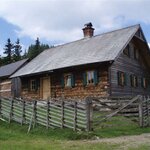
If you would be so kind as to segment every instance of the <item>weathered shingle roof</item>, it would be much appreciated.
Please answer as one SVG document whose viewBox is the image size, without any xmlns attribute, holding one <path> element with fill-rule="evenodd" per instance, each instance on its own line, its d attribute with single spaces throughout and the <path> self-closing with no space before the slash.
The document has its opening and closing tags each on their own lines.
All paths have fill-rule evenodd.
<svg viewBox="0 0 150 150">
<path fill-rule="evenodd" d="M 133 26 L 110 32 L 88 38 L 84 38 L 80 40 L 62 45 L 46 50 L 39 55 L 30 62 L 25 66 L 16 72 L 12 77 L 18 76 L 22 76 L 26 75 L 39 73 L 67 67 L 93 63 L 113 60 L 117 57 L 119 53 L 127 43 L 135 34 L 139 28 L 141 26 L 137 25 L 134 25 L 136 26 Z"/>
<path fill-rule="evenodd" d="M 9 77 L 10 76 L 16 71 L 24 64 L 25 64 L 25 61 L 26 63 L 28 59 L 23 59 L 23 60 L 15 62 L 16 63 L 13 63 L 0 67 L 0 77 Z"/>
</svg>

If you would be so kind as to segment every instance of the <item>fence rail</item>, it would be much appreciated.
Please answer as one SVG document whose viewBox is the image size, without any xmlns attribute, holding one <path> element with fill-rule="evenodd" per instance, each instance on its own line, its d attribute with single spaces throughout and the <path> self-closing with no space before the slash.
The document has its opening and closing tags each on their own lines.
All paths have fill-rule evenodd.
<svg viewBox="0 0 150 150">
<path fill-rule="evenodd" d="M 88 99 L 83 102 L 79 102 L 75 101 L 74 102 L 62 101 L 57 102 L 55 101 L 34 101 L 30 102 L 23 100 L 16 99 L 0 98 L 0 117 L 6 118 L 10 122 L 13 120 L 21 124 L 21 125 L 26 124 L 32 125 L 37 126 L 35 125 L 39 124 L 46 127 L 47 128 L 69 128 L 75 130 L 86 130 L 88 131 L 92 129 L 92 124 L 91 126 L 92 120 L 92 111 L 92 107 L 91 103 Z"/>
</svg>

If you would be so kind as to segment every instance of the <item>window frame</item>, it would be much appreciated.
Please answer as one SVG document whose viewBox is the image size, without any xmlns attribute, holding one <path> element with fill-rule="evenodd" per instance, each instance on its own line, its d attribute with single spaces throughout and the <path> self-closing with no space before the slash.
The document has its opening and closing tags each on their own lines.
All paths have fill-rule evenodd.
<svg viewBox="0 0 150 150">
<path fill-rule="evenodd" d="M 135 87 L 134 88 L 138 87 L 138 77 L 136 75 L 132 74 L 131 76 L 130 74 L 130 81 L 131 87 Z"/>
<path fill-rule="evenodd" d="M 86 86 L 91 86 L 95 85 L 95 86 L 99 83 L 99 79 L 98 72 L 97 70 L 88 70 L 84 72 L 83 75 L 83 85 Z M 90 83 L 88 78 L 90 75 L 88 76 L 88 73 L 91 73 L 92 71 L 92 75 L 91 76 L 94 78 L 92 79 L 91 77 L 92 83 L 91 81 Z"/>
<path fill-rule="evenodd" d="M 89 70 L 89 71 L 86 71 L 86 83 L 87 85 L 93 85 L 94 84 L 94 70 Z M 92 78 L 91 79 L 88 79 L 88 77 L 91 77 L 92 76 Z M 92 80 L 92 82 L 89 82 L 90 80 Z M 90 74 L 88 75 L 88 73 Z M 92 74 L 91 73 L 92 73 Z M 93 78 L 93 79 L 92 79 Z"/>
<path fill-rule="evenodd" d="M 135 46 L 134 48 L 134 58 L 135 60 L 139 60 L 139 51 Z"/>
<path fill-rule="evenodd" d="M 146 89 L 148 86 L 148 79 L 146 77 L 142 77 L 141 80 L 141 84 L 144 89 Z"/>
<path fill-rule="evenodd" d="M 122 71 L 118 71 L 117 73 L 118 83 L 119 86 L 126 86 L 127 84 L 126 77 L 127 79 L 127 74 L 126 73 Z"/>
<path fill-rule="evenodd" d="M 126 56 L 130 57 L 130 45 L 128 44 L 124 50 L 123 52 Z"/>
<path fill-rule="evenodd" d="M 36 79 L 31 79 L 30 82 L 30 91 L 36 91 L 37 89 L 37 85 L 36 81 L 37 83 Z M 34 81 L 35 82 L 33 82 L 33 81 Z M 34 83 L 34 86 L 33 84 Z M 34 88 L 33 89 L 33 87 L 34 87 Z"/>
<path fill-rule="evenodd" d="M 64 87 L 71 88 L 72 86 L 72 79 L 73 81 L 72 77 L 72 73 L 65 73 L 64 75 L 63 73 L 64 83 Z M 70 77 L 70 82 L 69 80 L 70 84 L 71 85 L 67 85 L 67 82 L 69 81 L 67 81 Z M 68 77 L 69 77 L 69 78 L 68 79 Z"/>
</svg>

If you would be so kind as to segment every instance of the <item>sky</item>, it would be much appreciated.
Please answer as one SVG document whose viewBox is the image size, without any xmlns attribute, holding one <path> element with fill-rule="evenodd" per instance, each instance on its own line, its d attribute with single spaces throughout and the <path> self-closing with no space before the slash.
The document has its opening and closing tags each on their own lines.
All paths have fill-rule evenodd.
<svg viewBox="0 0 150 150">
<path fill-rule="evenodd" d="M 9 37 L 14 44 L 19 37 L 22 47 L 23 51 L 28 48 L 29 45 L 34 44 L 37 37 L 39 37 L 41 43 L 52 45 L 58 45 L 69 42 L 77 40 L 83 38 L 83 34 L 82 29 L 87 22 L 92 22 L 93 26 L 95 29 L 95 35 L 136 24 L 140 24 L 142 28 L 148 43 L 150 43 L 150 0 L 0 0 L 0 54 L 3 55 L 3 49 Z"/>
</svg>

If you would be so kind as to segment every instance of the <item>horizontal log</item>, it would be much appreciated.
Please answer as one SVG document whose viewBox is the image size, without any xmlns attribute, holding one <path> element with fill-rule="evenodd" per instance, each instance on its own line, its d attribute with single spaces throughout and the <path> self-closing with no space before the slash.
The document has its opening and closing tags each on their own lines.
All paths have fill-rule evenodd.
<svg viewBox="0 0 150 150">
<path fill-rule="evenodd" d="M 69 120 L 75 121 L 74 120 L 74 119 L 75 118 L 64 115 L 64 119 Z"/>
<path fill-rule="evenodd" d="M 84 114 L 86 113 L 86 110 L 81 110 L 77 109 L 77 114 L 78 112 Z"/>
<path fill-rule="evenodd" d="M 62 122 L 57 121 L 50 118 L 49 120 L 50 124 L 51 122 L 56 124 L 61 125 L 62 123 Z"/>
<path fill-rule="evenodd" d="M 84 113 L 77 112 L 77 116 L 80 115 L 78 116 L 86 117 L 86 114 Z"/>
<path fill-rule="evenodd" d="M 1 108 L 1 109 L 5 110 L 3 109 L 7 110 L 10 110 L 10 106 L 8 107 L 3 105 Z"/>
<path fill-rule="evenodd" d="M 2 107 L 10 107 L 10 103 L 1 103 Z"/>
<path fill-rule="evenodd" d="M 77 125 L 79 123 L 84 125 L 87 124 L 87 121 L 82 121 L 77 119 Z"/>
<path fill-rule="evenodd" d="M 71 129 L 74 129 L 74 126 L 71 126 L 67 124 L 63 124 L 65 125 L 63 126 Z"/>
<path fill-rule="evenodd" d="M 78 123 L 76 124 L 78 128 L 81 128 L 86 129 L 87 127 L 88 126 L 84 125 Z"/>
<path fill-rule="evenodd" d="M 47 127 L 47 124 L 45 123 L 43 123 L 37 120 L 37 122 L 36 123 L 41 125 Z"/>
<path fill-rule="evenodd" d="M 56 127 L 61 128 L 61 125 L 56 124 L 52 122 L 50 122 L 49 125 L 49 127 L 53 126 Z"/>
<path fill-rule="evenodd" d="M 47 119 L 47 116 L 42 116 L 38 114 L 36 114 L 36 118 L 46 119 L 45 120 Z"/>
<path fill-rule="evenodd" d="M 61 117 L 52 115 L 49 115 L 49 118 L 52 119 L 57 119 L 57 120 L 61 121 Z"/>
<path fill-rule="evenodd" d="M 39 121 L 43 123 L 47 123 L 47 120 L 46 119 L 36 118 L 36 121 Z"/>
<path fill-rule="evenodd" d="M 74 108 L 69 106 L 64 105 L 64 108 L 67 109 L 74 111 Z"/>
<path fill-rule="evenodd" d="M 54 116 L 52 115 L 60 117 L 62 116 L 61 113 L 51 112 L 49 112 L 49 117 Z"/>
<path fill-rule="evenodd" d="M 77 115 L 77 119 L 85 121 L 86 119 L 86 117 L 84 117 Z"/>
</svg>

